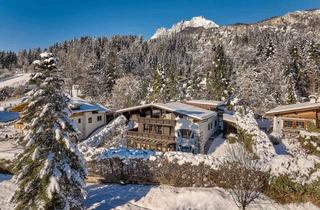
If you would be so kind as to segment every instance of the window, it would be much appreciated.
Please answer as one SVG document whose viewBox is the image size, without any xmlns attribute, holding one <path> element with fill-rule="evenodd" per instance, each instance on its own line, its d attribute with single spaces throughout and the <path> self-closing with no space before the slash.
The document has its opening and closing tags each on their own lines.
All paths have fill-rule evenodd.
<svg viewBox="0 0 320 210">
<path fill-rule="evenodd" d="M 88 119 L 88 123 L 92 123 L 92 117 L 89 117 Z"/>
<path fill-rule="evenodd" d="M 216 120 L 215 122 L 215 127 L 217 127 L 217 123 L 218 124 Z"/>
<path fill-rule="evenodd" d="M 162 126 L 158 125 L 157 127 L 156 125 L 156 133 L 158 134 L 162 134 Z"/>
<path fill-rule="evenodd" d="M 208 125 L 208 130 L 210 130 L 210 122 Z"/>
<path fill-rule="evenodd" d="M 288 128 L 292 128 L 293 126 L 293 122 L 291 121 L 284 121 L 284 127 Z"/>
<path fill-rule="evenodd" d="M 79 118 L 78 121 L 79 124 L 81 124 L 81 118 Z"/>
<path fill-rule="evenodd" d="M 192 131 L 188 129 L 180 129 L 180 132 L 181 136 L 180 137 L 189 139 L 190 137 L 193 138 L 193 135 L 191 136 Z"/>
<path fill-rule="evenodd" d="M 97 116 L 97 121 L 102 121 L 102 116 Z"/>
<path fill-rule="evenodd" d="M 211 130 L 213 127 L 213 123 L 211 121 L 210 126 Z"/>
<path fill-rule="evenodd" d="M 304 128 L 305 127 L 305 123 L 300 121 L 301 122 L 297 121 L 296 123 L 296 127 L 299 128 Z"/>
</svg>

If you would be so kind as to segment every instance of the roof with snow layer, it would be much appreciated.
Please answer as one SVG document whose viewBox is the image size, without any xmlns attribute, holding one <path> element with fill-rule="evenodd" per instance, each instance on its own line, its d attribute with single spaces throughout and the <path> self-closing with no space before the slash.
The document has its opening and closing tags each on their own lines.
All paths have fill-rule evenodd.
<svg viewBox="0 0 320 210">
<path fill-rule="evenodd" d="M 91 111 L 105 112 L 109 112 L 111 111 L 102 105 L 97 103 L 98 104 L 92 104 L 83 99 L 79 98 L 71 98 L 70 104 L 75 105 L 78 107 L 76 108 L 71 108 L 72 113 L 90 112 Z"/>
<path fill-rule="evenodd" d="M 225 105 L 225 103 L 221 101 L 207 100 L 190 100 L 186 101 L 187 103 L 202 104 L 208 105 L 217 106 Z"/>
<path fill-rule="evenodd" d="M 320 103 L 304 102 L 306 103 L 301 103 L 286 105 L 282 105 L 270 110 L 271 111 L 266 112 L 266 115 L 273 115 L 281 113 L 286 113 L 296 111 L 303 111 L 307 110 L 320 109 Z"/>
<path fill-rule="evenodd" d="M 123 109 L 115 111 L 117 112 L 115 113 L 120 113 L 141 109 L 151 107 L 155 107 L 161 109 L 162 109 L 180 114 L 193 118 L 200 120 L 208 119 L 209 118 L 216 115 L 216 112 L 204 109 L 190 105 L 178 102 L 171 102 L 169 103 L 155 103 L 142 105 Z"/>
</svg>

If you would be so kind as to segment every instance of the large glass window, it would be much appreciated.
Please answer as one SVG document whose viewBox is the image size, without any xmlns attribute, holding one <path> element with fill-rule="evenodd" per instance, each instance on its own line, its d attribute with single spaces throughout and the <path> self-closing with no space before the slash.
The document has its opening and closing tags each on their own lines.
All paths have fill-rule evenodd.
<svg viewBox="0 0 320 210">
<path fill-rule="evenodd" d="M 191 137 L 192 130 L 186 129 L 180 129 L 180 132 L 181 136 L 180 137 L 189 139 L 190 137 L 193 138 L 193 134 Z"/>
</svg>

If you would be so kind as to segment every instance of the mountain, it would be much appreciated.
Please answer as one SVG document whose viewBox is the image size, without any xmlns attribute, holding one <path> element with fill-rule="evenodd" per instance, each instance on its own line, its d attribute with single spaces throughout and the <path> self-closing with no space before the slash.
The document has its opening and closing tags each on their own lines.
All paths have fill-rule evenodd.
<svg viewBox="0 0 320 210">
<path fill-rule="evenodd" d="M 65 71 L 65 76 L 69 79 L 66 85 L 79 84 L 88 96 L 96 100 L 112 102 L 112 97 L 127 97 L 123 101 L 127 101 L 131 106 L 139 101 L 157 101 L 177 100 L 186 98 L 218 100 L 236 98 L 240 99 L 257 113 L 262 113 L 280 104 L 287 104 L 306 101 L 310 94 L 320 94 L 320 10 L 296 12 L 250 24 L 237 23 L 232 25 L 218 26 L 211 21 L 198 17 L 175 24 L 172 28 L 159 30 L 150 40 L 145 40 L 141 37 L 135 36 L 93 37 L 83 37 L 51 45 L 48 49 L 58 56 Z M 20 67 L 28 71 L 32 71 L 32 61 L 38 57 L 41 49 L 23 50 L 16 55 L 17 59 L 15 67 Z M 139 96 L 139 100 L 129 100 L 125 91 L 128 87 L 140 94 L 128 94 Z M 124 90 L 123 94 L 112 95 L 113 89 Z M 132 78 L 141 83 L 137 85 L 132 82 Z"/>
<path fill-rule="evenodd" d="M 177 33 L 187 28 L 195 28 L 202 27 L 206 29 L 217 27 L 219 27 L 217 24 L 210 20 L 208 20 L 201 16 L 197 16 L 199 17 L 193 17 L 191 20 L 187 21 L 182 21 L 178 23 L 173 25 L 170 29 L 161 28 L 157 29 L 156 33 L 151 37 L 151 39 L 155 39 L 158 38 L 162 36 L 167 36 L 174 33 Z"/>
</svg>

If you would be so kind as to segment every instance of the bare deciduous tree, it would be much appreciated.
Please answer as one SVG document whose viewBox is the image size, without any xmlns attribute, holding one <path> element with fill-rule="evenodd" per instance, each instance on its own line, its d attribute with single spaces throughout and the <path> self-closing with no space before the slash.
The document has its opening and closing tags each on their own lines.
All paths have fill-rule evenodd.
<svg viewBox="0 0 320 210">
<path fill-rule="evenodd" d="M 262 171 L 258 169 L 258 163 L 253 154 L 248 152 L 241 146 L 235 146 L 229 148 L 229 158 L 227 163 L 222 166 L 223 175 L 226 182 L 229 188 L 229 191 L 234 201 L 239 208 L 240 209 L 245 210 L 247 206 L 253 202 L 260 197 L 264 190 L 266 189 L 269 177 L 268 173 Z"/>
</svg>

